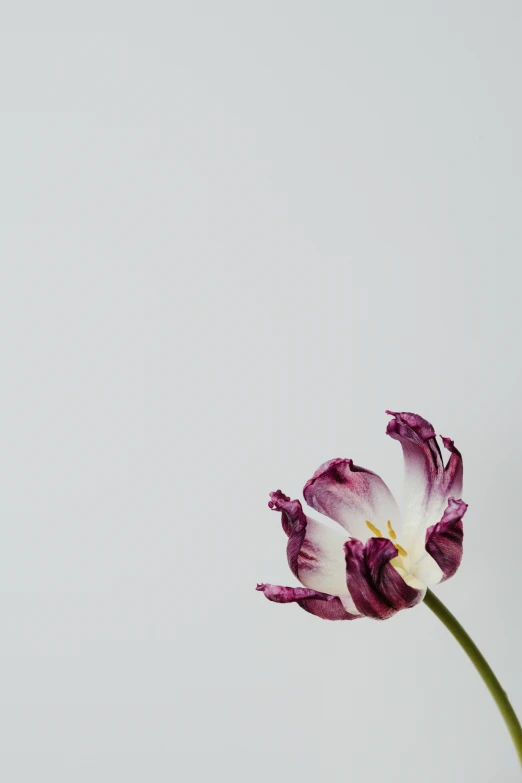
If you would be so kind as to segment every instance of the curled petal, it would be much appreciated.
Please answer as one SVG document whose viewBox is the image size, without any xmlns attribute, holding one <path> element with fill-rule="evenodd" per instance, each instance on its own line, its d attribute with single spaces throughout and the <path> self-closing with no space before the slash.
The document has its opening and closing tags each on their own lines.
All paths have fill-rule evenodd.
<svg viewBox="0 0 522 783">
<path fill-rule="evenodd" d="M 405 459 L 404 514 L 406 528 L 410 529 L 423 525 L 427 526 L 439 519 L 450 495 L 459 497 L 462 490 L 463 467 L 461 455 L 450 438 L 443 438 L 443 444 L 451 453 L 448 463 L 444 466 L 435 431 L 430 423 L 418 415 L 412 413 L 385 411 L 394 418 L 388 423 L 387 434 L 401 443 Z"/>
<path fill-rule="evenodd" d="M 338 522 L 352 536 L 364 542 L 372 535 L 366 524 L 367 519 L 374 525 L 386 529 L 387 521 L 391 520 L 395 528 L 400 529 L 400 513 L 396 502 L 387 486 L 377 474 L 355 465 L 351 459 L 334 459 L 323 464 L 315 473 L 305 486 L 303 492 L 306 501 L 312 508 Z"/>
<path fill-rule="evenodd" d="M 397 556 L 397 551 L 393 543 L 387 539 L 371 538 L 365 546 L 365 554 L 369 569 L 370 576 L 377 589 L 396 611 L 412 607 L 421 601 L 424 596 L 424 591 L 415 588 L 408 585 L 396 569 L 391 565 L 391 561 Z"/>
<path fill-rule="evenodd" d="M 428 528 L 426 535 L 426 541 L 425 546 L 427 551 L 433 558 L 441 569 L 443 575 L 441 581 L 444 581 L 454 575 L 460 566 L 463 552 L 463 526 L 462 519 L 468 507 L 463 501 L 449 498 L 448 505 L 440 522 Z"/>
<path fill-rule="evenodd" d="M 296 500 L 292 500 L 280 490 L 270 493 L 270 500 L 268 504 L 270 508 L 281 512 L 281 522 L 284 531 L 288 537 L 287 552 L 288 563 L 295 576 L 298 577 L 298 556 L 303 544 L 306 535 L 307 519 L 303 511 L 300 501 Z"/>
<path fill-rule="evenodd" d="M 412 442 L 425 443 L 436 436 L 434 429 L 430 422 L 417 414 L 405 412 L 400 413 L 387 410 L 386 413 L 394 417 L 388 424 L 388 432 L 393 438 L 393 433 L 397 433 L 398 436 Z"/>
<path fill-rule="evenodd" d="M 339 598 L 332 595 L 301 587 L 294 588 L 267 584 L 258 584 L 255 590 L 262 591 L 268 600 L 280 603 L 288 603 L 295 602 L 306 611 L 323 619 L 334 620 L 348 620 L 357 619 L 362 615 L 347 612 Z"/>
<path fill-rule="evenodd" d="M 459 498 L 462 492 L 463 482 L 463 464 L 461 452 L 455 446 L 453 440 L 443 437 L 442 438 L 444 446 L 450 453 L 450 457 L 444 471 L 443 480 L 443 491 L 445 496 L 449 498 L 450 495 Z"/>
<path fill-rule="evenodd" d="M 348 612 L 352 607 L 355 613 L 355 607 L 351 606 L 346 581 L 345 572 L 344 543 L 347 537 L 342 530 L 332 527 L 306 516 L 298 500 L 291 500 L 279 490 L 271 493 L 269 505 L 272 509 L 281 512 L 281 520 L 283 528 L 288 537 L 287 548 L 287 559 L 293 573 L 306 588 L 343 597 Z"/>
<path fill-rule="evenodd" d="M 345 542 L 347 585 L 356 607 L 363 615 L 377 619 L 387 619 L 402 609 L 412 607 L 423 599 L 424 592 L 409 586 L 389 561 L 397 557 L 397 550 L 390 540 L 383 538 L 372 538 L 365 544 L 355 539 Z"/>
<path fill-rule="evenodd" d="M 270 493 L 270 499 L 268 503 L 270 509 L 282 511 L 282 525 L 285 532 L 289 537 L 293 532 L 306 528 L 306 518 L 299 500 L 292 500 L 280 490 Z"/>
</svg>

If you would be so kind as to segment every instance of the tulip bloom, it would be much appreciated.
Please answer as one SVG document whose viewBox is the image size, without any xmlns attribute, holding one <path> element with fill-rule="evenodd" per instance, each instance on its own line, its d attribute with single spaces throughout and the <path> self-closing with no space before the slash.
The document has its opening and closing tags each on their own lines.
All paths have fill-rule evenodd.
<svg viewBox="0 0 522 783">
<path fill-rule="evenodd" d="M 308 506 L 337 523 L 335 527 L 306 515 L 299 500 L 292 500 L 279 490 L 270 494 L 269 508 L 281 512 L 282 527 L 288 538 L 287 556 L 290 569 L 304 587 L 287 587 L 265 584 L 256 586 L 269 600 L 281 603 L 295 602 L 308 612 L 328 620 L 350 620 L 364 617 L 387 619 L 400 610 L 412 607 L 424 599 L 427 588 L 453 576 L 460 564 L 462 556 L 463 526 L 462 522 L 467 506 L 461 499 L 463 471 L 461 454 L 450 439 L 442 438 L 443 445 L 451 453 L 445 466 L 432 424 L 416 414 L 387 412 L 393 417 L 387 426 L 387 434 L 402 444 L 405 464 L 404 501 L 402 515 L 389 489 L 377 474 L 355 465 L 351 459 L 334 459 L 322 465 L 305 485 L 303 493 Z"/>
</svg>

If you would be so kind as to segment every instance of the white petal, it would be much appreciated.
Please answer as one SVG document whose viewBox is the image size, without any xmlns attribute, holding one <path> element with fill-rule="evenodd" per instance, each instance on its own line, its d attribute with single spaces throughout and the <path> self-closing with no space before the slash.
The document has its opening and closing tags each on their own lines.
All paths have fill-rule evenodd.
<svg viewBox="0 0 522 783">
<path fill-rule="evenodd" d="M 411 574 L 406 574 L 403 578 L 407 585 L 418 590 L 422 590 L 425 591 L 427 586 L 422 580 L 418 578 Z"/>
<path fill-rule="evenodd" d="M 442 580 L 443 572 L 432 556 L 426 552 L 424 556 L 410 569 L 410 574 L 428 587 L 436 585 Z"/>
<path fill-rule="evenodd" d="M 416 530 L 421 525 L 425 531 L 429 526 L 439 521 L 446 506 L 449 497 L 460 498 L 462 489 L 462 457 L 450 439 L 443 438 L 443 444 L 450 453 L 450 459 L 445 467 L 443 461 L 435 431 L 430 423 L 416 414 L 408 413 L 396 413 L 388 411 L 394 418 L 388 423 L 387 434 L 400 442 L 403 448 L 405 463 L 405 472 L 403 509 L 404 527 L 405 533 Z"/>
<path fill-rule="evenodd" d="M 307 517 L 306 536 L 298 556 L 299 579 L 305 587 L 341 597 L 349 595 L 346 580 L 346 567 L 344 549 L 344 544 L 348 537 L 344 531 L 332 528 L 323 523 Z M 347 606 L 347 611 L 351 611 Z"/>
<path fill-rule="evenodd" d="M 373 534 L 366 524 L 367 520 L 386 535 L 387 523 L 389 519 L 400 537 L 401 525 L 399 508 L 389 489 L 379 476 L 354 464 L 351 459 L 333 459 L 321 466 L 307 483 L 303 491 L 305 499 L 309 506 L 343 526 L 350 535 L 365 543 Z"/>
</svg>

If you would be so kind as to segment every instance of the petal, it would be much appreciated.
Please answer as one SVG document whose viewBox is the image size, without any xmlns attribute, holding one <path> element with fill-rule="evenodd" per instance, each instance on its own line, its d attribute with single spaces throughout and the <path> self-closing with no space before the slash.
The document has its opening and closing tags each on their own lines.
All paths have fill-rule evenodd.
<svg viewBox="0 0 522 783">
<path fill-rule="evenodd" d="M 364 542 L 372 535 L 366 524 L 366 520 L 386 530 L 387 521 L 391 520 L 394 527 L 400 529 L 400 513 L 396 502 L 387 486 L 378 475 L 354 464 L 351 459 L 334 459 L 323 464 L 306 484 L 303 491 L 306 502 L 317 511 L 328 516 L 344 527 L 350 535 Z"/>
<path fill-rule="evenodd" d="M 450 451 L 451 455 L 445 469 L 443 478 L 445 495 L 460 498 L 462 492 L 463 482 L 463 467 L 462 456 L 460 452 L 454 445 L 454 441 L 448 438 L 441 437 L 445 448 Z"/>
<path fill-rule="evenodd" d="M 392 542 L 384 538 L 372 538 L 365 544 L 355 539 L 345 543 L 347 583 L 350 593 L 358 610 L 366 616 L 376 619 L 387 619 L 401 609 L 408 608 L 422 600 L 425 592 L 409 586 L 390 563 L 398 554 Z"/>
<path fill-rule="evenodd" d="M 468 507 L 463 501 L 450 498 L 446 509 L 440 522 L 428 528 L 426 535 L 426 541 L 425 546 L 427 551 L 439 565 L 443 575 L 440 581 L 444 581 L 454 575 L 460 564 L 463 552 L 463 526 L 462 519 Z"/>
<path fill-rule="evenodd" d="M 443 437 L 444 446 L 452 453 L 445 468 L 437 440 L 435 431 L 429 422 L 416 414 L 404 412 L 400 413 L 389 411 L 385 411 L 394 417 L 388 424 L 386 433 L 401 443 L 403 450 L 405 463 L 404 504 L 403 512 L 405 529 L 411 531 L 420 526 L 426 527 L 439 520 L 449 496 L 460 496 L 462 489 L 463 468 L 461 455 L 454 445 L 453 441 Z"/>
<path fill-rule="evenodd" d="M 355 606 L 350 606 L 349 592 L 346 584 L 344 546 L 346 534 L 340 530 L 306 516 L 298 500 L 291 500 L 279 490 L 271 494 L 270 507 L 281 512 L 282 526 L 288 536 L 287 556 L 290 567 L 295 576 L 308 588 L 343 597 L 347 609 L 356 612 Z"/>
<path fill-rule="evenodd" d="M 418 581 L 427 587 L 431 587 L 440 583 L 443 578 L 443 573 L 440 567 L 432 555 L 427 552 L 423 548 L 423 551 L 416 563 L 409 566 L 409 573 L 408 582 L 410 577 Z"/>
<path fill-rule="evenodd" d="M 298 564 L 297 559 L 306 535 L 307 519 L 302 509 L 301 503 L 297 500 L 292 500 L 287 496 L 283 494 L 281 490 L 270 493 L 270 500 L 268 504 L 270 508 L 281 512 L 281 521 L 283 529 L 288 537 L 287 552 L 288 563 L 295 576 L 298 577 Z"/>
<path fill-rule="evenodd" d="M 369 570 L 370 577 L 377 589 L 396 611 L 412 607 L 421 601 L 424 596 L 424 591 L 409 586 L 390 562 L 397 556 L 397 550 L 393 543 L 387 539 L 371 538 L 365 546 L 365 555 Z"/>
<path fill-rule="evenodd" d="M 263 592 L 268 600 L 281 603 L 295 602 L 308 612 L 324 619 L 333 620 L 348 620 L 357 619 L 362 615 L 356 614 L 351 614 L 345 610 L 342 602 L 338 597 L 310 589 L 299 587 L 295 588 L 265 584 L 258 584 L 256 590 Z"/>
</svg>

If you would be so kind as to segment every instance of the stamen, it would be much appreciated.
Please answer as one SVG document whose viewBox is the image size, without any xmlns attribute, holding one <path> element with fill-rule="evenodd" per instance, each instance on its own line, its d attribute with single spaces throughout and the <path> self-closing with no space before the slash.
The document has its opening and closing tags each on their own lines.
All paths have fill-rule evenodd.
<svg viewBox="0 0 522 783">
<path fill-rule="evenodd" d="M 388 520 L 387 523 L 389 534 L 392 540 L 395 540 L 397 537 L 397 535 L 392 526 L 390 520 Z"/>
<path fill-rule="evenodd" d="M 384 536 L 383 535 L 379 529 L 370 522 L 371 521 L 365 520 L 366 525 L 374 535 L 380 538 Z"/>
<path fill-rule="evenodd" d="M 408 553 L 400 544 L 396 542 L 397 535 L 392 526 L 390 519 L 387 522 L 388 531 L 394 545 L 399 555 L 403 557 L 406 557 Z M 376 537 L 380 538 L 384 537 L 383 536 L 382 532 L 374 525 L 368 520 L 364 522 L 369 529 Z"/>
</svg>

